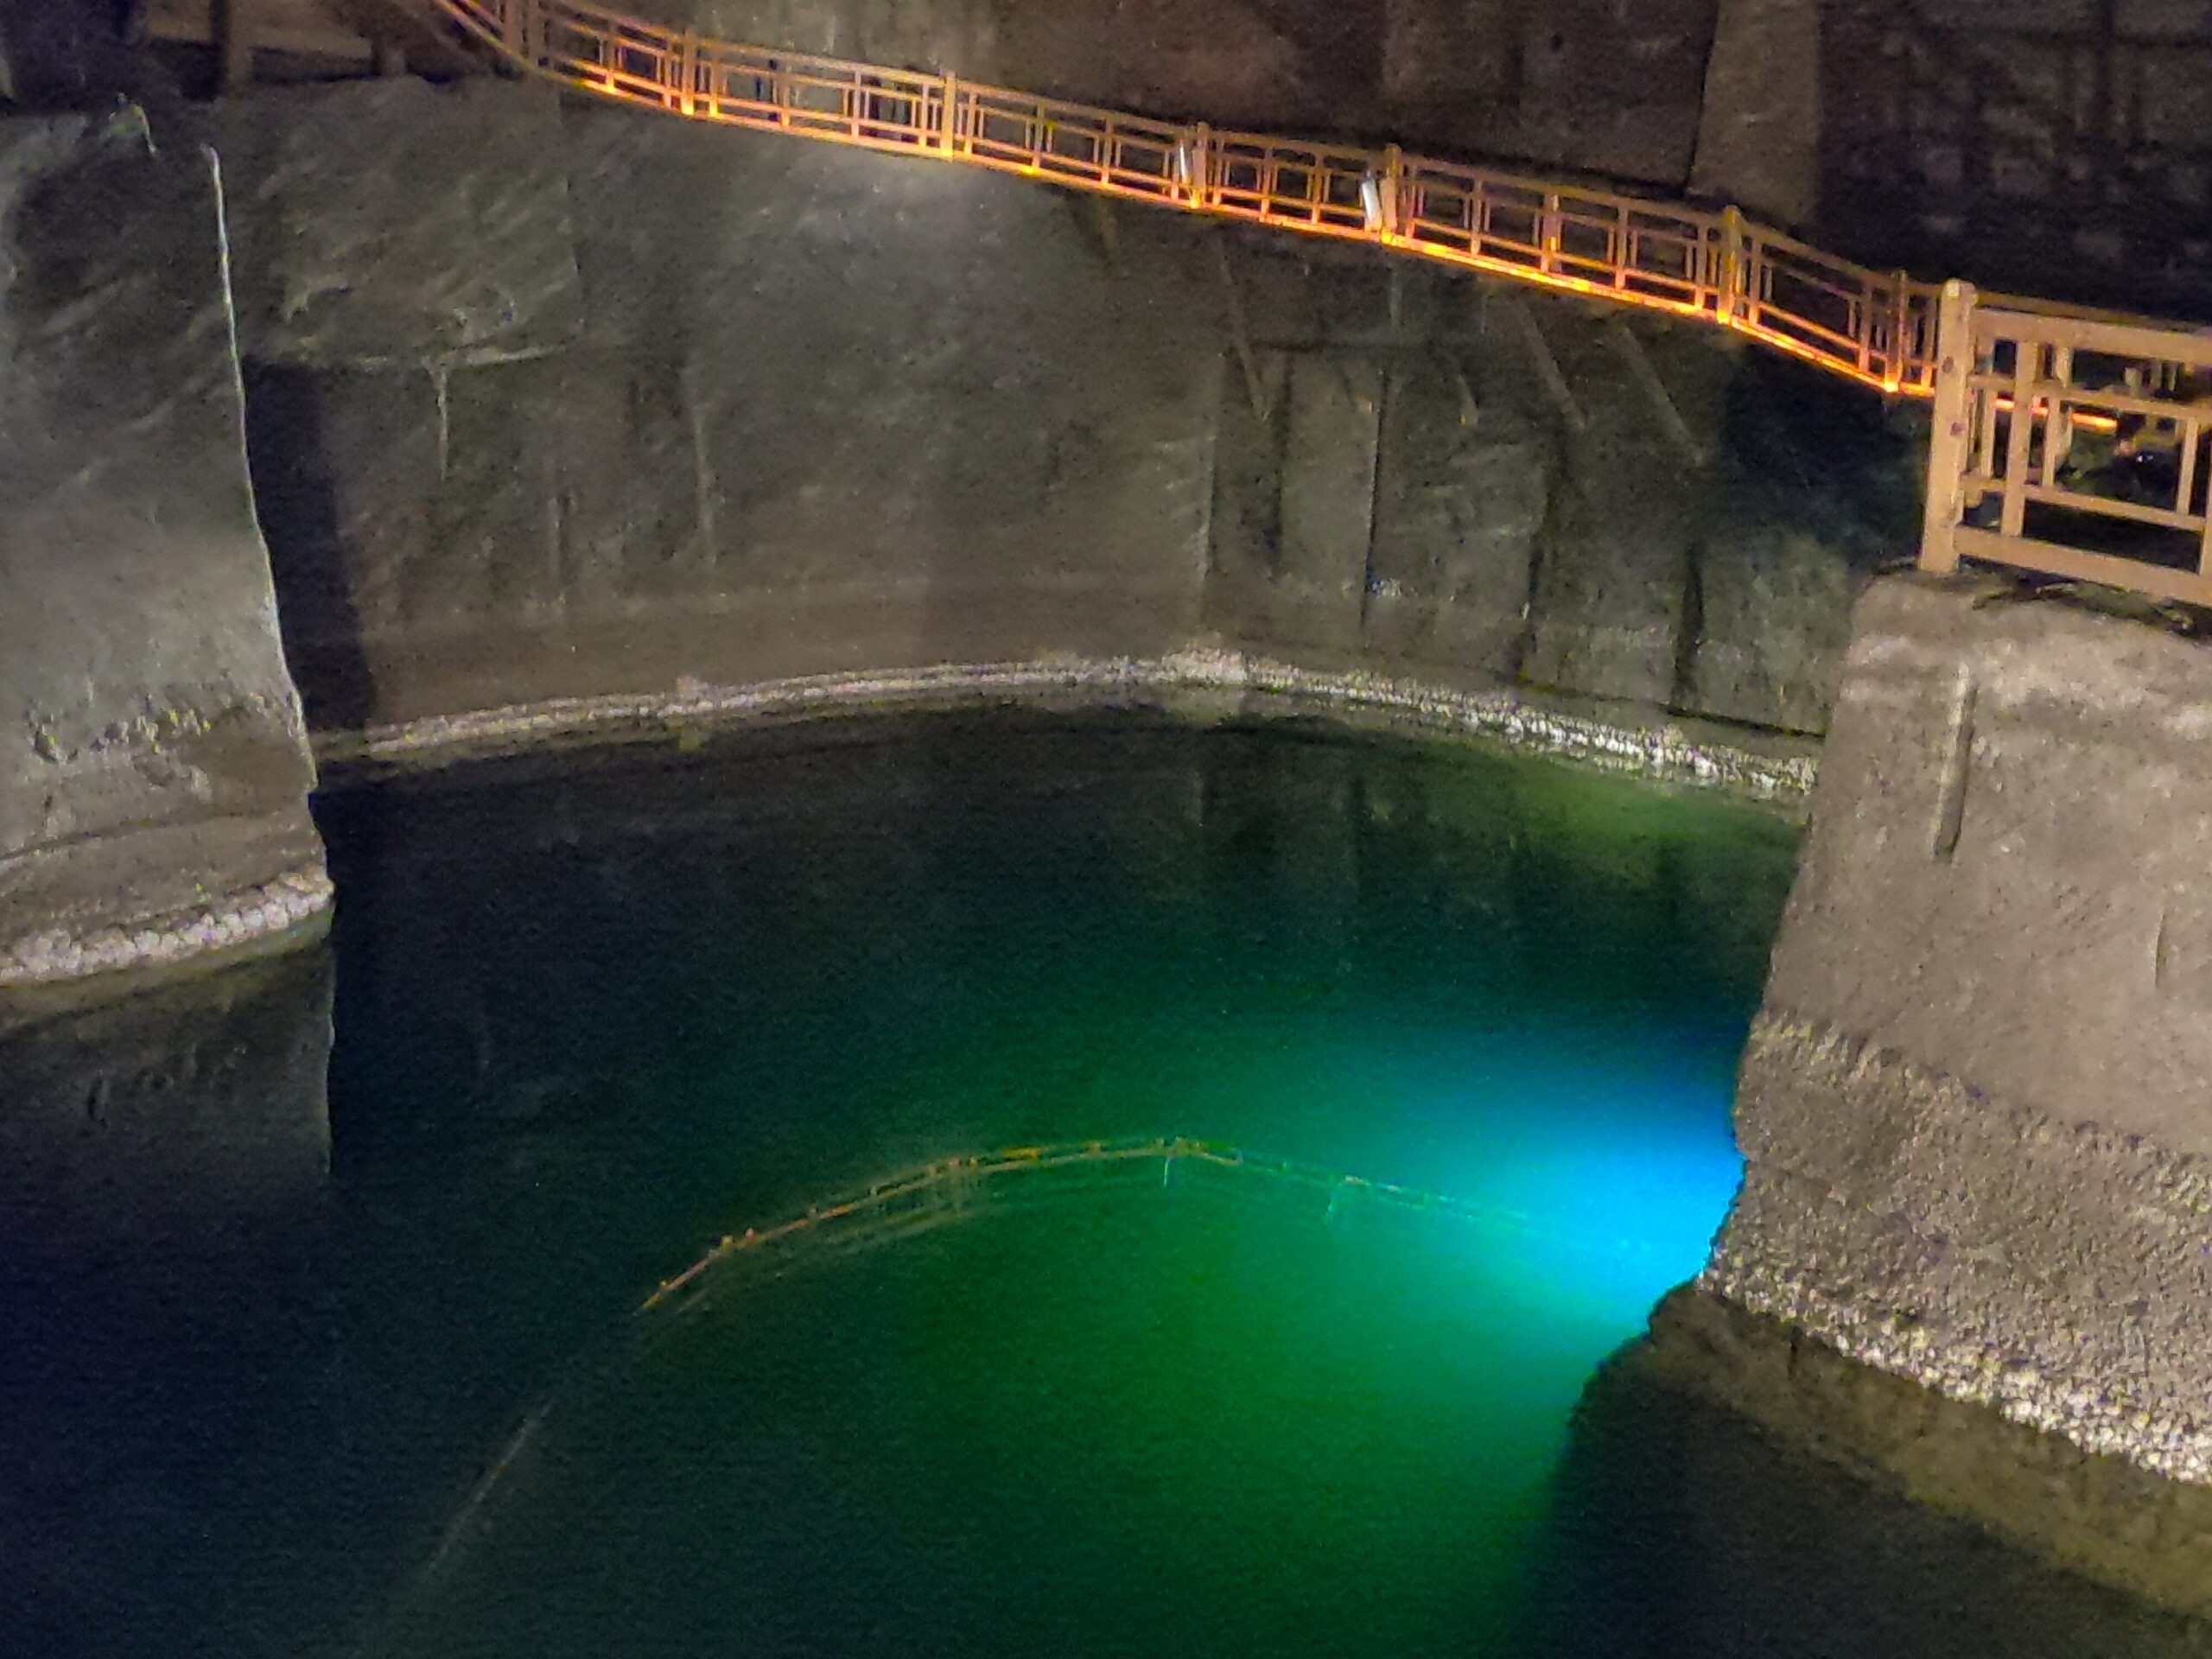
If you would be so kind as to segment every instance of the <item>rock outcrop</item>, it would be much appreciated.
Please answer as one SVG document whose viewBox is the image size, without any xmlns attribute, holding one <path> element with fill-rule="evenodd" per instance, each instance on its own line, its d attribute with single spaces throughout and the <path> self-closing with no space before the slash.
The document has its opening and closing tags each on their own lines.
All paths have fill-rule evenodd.
<svg viewBox="0 0 2212 1659">
<path fill-rule="evenodd" d="M 134 110 L 102 120 L 68 116 L 0 124 L 0 989 L 202 954 L 283 934 L 319 913 L 329 894 L 305 797 L 315 779 L 299 703 L 281 651 L 269 570 L 248 482 L 216 172 L 208 153 L 174 145 L 156 152 Z"/>
<path fill-rule="evenodd" d="M 2212 1484 L 2212 1228 L 2211 1127 L 2202 1105 L 2212 987 L 2212 912 L 2199 895 L 2212 788 L 2198 748 L 2211 717 L 2204 645 L 2152 622 L 2095 613 L 2063 598 L 2024 601 L 1988 578 L 1942 582 L 1911 575 L 1879 580 L 1859 606 L 1798 874 L 1739 1078 L 1736 1121 L 1748 1173 L 1703 1280 L 1710 1291 L 1857 1360 L 2150 1473 Z M 2110 1528 L 2066 1551 L 2091 1571 L 2203 1611 L 2203 1550 L 2145 1553 Z M 1980 1519 L 2030 1541 L 2051 1516 L 1998 1491 Z M 1925 1459 L 1904 1442 L 1890 1449 L 1908 1475 Z M 2085 1500 L 2126 1484 L 2084 1474 Z"/>
<path fill-rule="evenodd" d="M 1376 671 L 1467 691 L 1514 686 L 1816 732 L 1866 544 L 1910 535 L 1910 516 L 1821 497 L 1736 429 L 1808 397 L 1808 372 L 1746 353 L 1719 336 L 1373 256 L 1051 191 L 1032 182 L 577 104 L 532 87 L 401 84 L 289 91 L 226 109 L 252 463 L 291 652 L 316 727 L 351 734 L 577 699 L 674 697 L 680 689 L 982 662 L 1149 658 L 1185 648 L 1243 650 L 1328 672 Z"/>
</svg>

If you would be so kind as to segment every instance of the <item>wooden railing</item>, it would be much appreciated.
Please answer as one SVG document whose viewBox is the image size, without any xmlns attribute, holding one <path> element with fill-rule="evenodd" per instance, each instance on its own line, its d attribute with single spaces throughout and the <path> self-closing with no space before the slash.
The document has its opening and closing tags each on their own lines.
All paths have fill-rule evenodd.
<svg viewBox="0 0 2212 1659">
<path fill-rule="evenodd" d="M 2212 606 L 2212 513 L 2207 512 L 2207 440 L 2212 434 L 2212 334 L 2004 298 L 1981 299 L 1968 284 L 1950 283 L 1941 302 L 1943 348 L 1937 385 L 1921 563 L 1937 573 L 1954 569 L 1962 556 Z"/>
<path fill-rule="evenodd" d="M 1711 211 L 1401 152 L 1177 124 L 925 73 L 728 42 L 570 0 L 429 0 L 441 13 L 517 67 L 601 96 L 697 119 L 993 168 L 1101 194 L 1372 245 L 1452 265 L 1713 322 L 1884 392 L 1926 396 L 1933 386 L 1935 289 L 1897 272 L 1873 272 L 1726 210 Z"/>
<path fill-rule="evenodd" d="M 1882 392 L 1936 398 L 1922 565 L 1942 573 L 1965 556 L 2212 605 L 2212 533 L 2205 505 L 2212 337 L 2176 326 L 1917 282 L 1843 260 L 1742 216 L 1404 153 L 1179 124 L 920 72 L 728 42 L 570 0 L 428 0 L 438 12 L 518 68 L 607 98 L 683 117 L 994 168 L 1112 196 L 1349 241 L 1715 324 Z"/>
</svg>

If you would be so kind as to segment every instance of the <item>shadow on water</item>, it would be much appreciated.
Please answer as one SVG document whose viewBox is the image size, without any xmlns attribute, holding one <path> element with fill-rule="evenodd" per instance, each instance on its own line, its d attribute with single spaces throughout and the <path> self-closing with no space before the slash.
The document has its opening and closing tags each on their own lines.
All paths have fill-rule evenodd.
<svg viewBox="0 0 2212 1659">
<path fill-rule="evenodd" d="M 246 1658 L 289 1652 L 296 1604 L 263 1592 L 308 1568 L 342 1580 L 341 1516 L 328 1500 L 345 1474 L 345 1436 L 334 1388 L 341 1358 L 338 1313 L 318 1262 L 327 1231 L 326 1083 L 333 960 L 321 947 L 60 1015 L 0 1039 L 0 1648 L 42 1659 L 137 1652 Z"/>
<path fill-rule="evenodd" d="M 2212 1654 L 2212 1627 L 2167 1614 L 2038 1561 L 1972 1526 L 1781 1443 L 1741 1417 L 1652 1375 L 1650 1338 L 1627 1344 L 1601 1367 L 1583 1392 L 1554 1485 L 1554 1510 L 1530 1586 L 1529 1653 L 1553 1659 L 2179 1659 Z"/>
</svg>

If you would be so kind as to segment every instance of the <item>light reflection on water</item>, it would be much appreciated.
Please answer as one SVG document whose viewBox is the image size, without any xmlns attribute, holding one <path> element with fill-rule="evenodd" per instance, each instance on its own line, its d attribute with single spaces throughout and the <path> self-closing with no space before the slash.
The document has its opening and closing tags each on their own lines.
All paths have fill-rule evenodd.
<svg viewBox="0 0 2212 1659">
<path fill-rule="evenodd" d="M 1286 1653 L 1521 1651 L 1519 1593 L 1573 1402 L 1592 1368 L 1634 1327 L 1646 1305 L 1601 1268 L 1623 1251 L 1532 1239 L 1470 1222 L 1348 1205 L 1325 1221 L 1312 1204 L 1185 1180 L 997 1213 L 760 1279 L 739 1258 L 709 1302 L 560 1397 L 523 1459 L 474 1516 L 458 1548 L 384 1639 L 388 1649 L 490 1655 L 703 1650 L 717 1629 L 764 1633 L 771 1651 Z"/>
<path fill-rule="evenodd" d="M 1695 1271 L 1738 1175 L 1726 1117 L 1730 1075 L 1789 870 L 1789 832 L 1752 811 L 1491 757 L 1255 737 L 1170 738 L 1118 779 L 1066 753 L 1050 772 L 979 748 L 980 779 L 944 770 L 887 836 L 839 824 L 722 862 L 703 903 L 756 958 L 704 994 L 739 1032 L 702 1047 L 687 1154 L 731 1180 L 676 1184 L 663 1212 L 693 1216 L 690 1245 L 906 1164 L 1013 1142 L 1189 1133 L 1523 1214 L 1553 1242 L 1384 1225 L 1130 1197 L 976 1221 L 761 1285 L 728 1313 L 569 1394 L 397 1643 L 454 1652 L 593 1652 L 627 1628 L 654 1650 L 682 1651 L 734 1622 L 772 1651 L 1055 1652 L 1438 1652 L 1515 1650 L 1519 1585 L 1578 1392 L 1664 1291 Z M 662 993 L 677 1008 L 703 995 L 696 980 Z M 777 972 L 795 938 L 807 965 Z"/>
<path fill-rule="evenodd" d="M 404 1653 L 941 1651 L 1822 1655 L 2187 1651 L 2133 1612 L 1786 1459 L 1722 1420 L 1588 1379 L 1700 1259 L 1737 1178 L 1726 1102 L 1795 850 L 1789 828 L 1747 809 L 1471 752 L 1249 734 L 940 721 L 750 740 L 723 753 L 463 773 L 326 803 L 339 890 L 331 1187 L 225 1255 L 100 1241 L 68 1300 L 9 1293 L 16 1349 L 41 1361 L 0 1373 L 18 1482 L 0 1503 L 0 1552 L 42 1653 L 299 1654 L 376 1631 L 519 1418 L 586 1356 L 590 1363 L 403 1630 Z M 1566 1249 L 1134 1189 L 999 1213 L 747 1287 L 717 1316 L 636 1352 L 616 1338 L 641 1292 L 714 1238 L 931 1158 L 1027 1141 L 1185 1134 L 1534 1215 Z M 57 1144 L 80 1148 L 86 1099 L 121 1110 L 129 1078 L 147 1079 L 144 1149 L 188 1211 L 192 1171 L 159 1140 L 255 1074 L 217 1061 L 283 1020 L 320 1034 L 314 986 L 0 1039 L 0 1076 L 51 1105 Z M 4 1214 L 21 1238 L 66 1251 L 30 1198 Z M 262 1155 L 248 1138 L 219 1166 L 228 1196 Z M 266 1100 L 262 1126 L 300 1121 L 302 1102 Z M 1800 1628 L 1792 1598 L 1832 1610 L 1819 1630 Z"/>
</svg>

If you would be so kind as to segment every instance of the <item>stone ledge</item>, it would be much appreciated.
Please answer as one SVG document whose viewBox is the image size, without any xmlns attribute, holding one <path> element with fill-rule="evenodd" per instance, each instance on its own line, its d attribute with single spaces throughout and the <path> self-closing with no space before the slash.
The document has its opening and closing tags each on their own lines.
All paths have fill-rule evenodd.
<svg viewBox="0 0 2212 1659">
<path fill-rule="evenodd" d="M 211 897 L 205 905 L 79 933 L 56 928 L 11 941 L 0 940 L 0 994 L 51 985 L 120 970 L 173 967 L 220 953 L 227 956 L 276 944 L 320 923 L 334 902 L 332 883 L 319 860 L 244 889 Z"/>
<path fill-rule="evenodd" d="M 1608 710 L 1507 690 L 1457 690 L 1361 671 L 1313 671 L 1234 651 L 1196 648 L 1152 658 L 1047 658 L 791 678 L 729 686 L 682 679 L 669 692 L 547 701 L 391 724 L 317 739 L 318 760 L 342 774 L 434 766 L 563 742 L 651 739 L 719 724 L 1008 702 L 1160 703 L 1217 718 L 1313 715 L 1423 733 L 1487 738 L 1529 751 L 1671 782 L 1711 786 L 1790 807 L 1802 804 L 1814 780 L 1813 747 L 1760 734 L 1755 739 L 1645 710 Z"/>
<path fill-rule="evenodd" d="M 2098 1454 L 1991 1408 L 1932 1391 L 1919 1379 L 1878 1366 L 1793 1319 L 1719 1300 L 1705 1285 L 1675 1291 L 1653 1313 L 1649 1338 L 1624 1360 L 1660 1386 L 1721 1405 L 1776 1440 L 1930 1509 L 1964 1519 L 2001 1539 L 2095 1581 L 2196 1617 L 2212 1612 L 2212 1489 L 2163 1478 L 2124 1459 Z"/>
<path fill-rule="evenodd" d="M 2212 1484 L 2212 1388 L 2192 1357 L 2212 1349 L 2212 1170 L 2136 1136 L 2069 1124 L 1993 1099 L 1947 1075 L 1815 1023 L 1768 1011 L 1757 1020 L 1742 1067 L 1737 1113 L 1751 1167 L 1700 1283 L 1730 1301 L 1807 1332 L 1862 1363 L 2168 1478 Z"/>
</svg>

